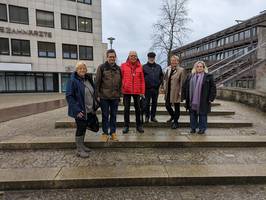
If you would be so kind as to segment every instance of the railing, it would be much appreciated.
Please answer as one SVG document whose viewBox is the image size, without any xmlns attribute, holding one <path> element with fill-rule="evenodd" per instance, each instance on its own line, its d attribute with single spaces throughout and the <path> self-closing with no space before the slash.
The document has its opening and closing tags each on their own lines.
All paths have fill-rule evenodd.
<svg viewBox="0 0 266 200">
<path fill-rule="evenodd" d="M 238 78 L 241 76 L 254 69 L 260 64 L 266 60 L 261 60 L 257 59 L 257 52 L 259 48 L 264 47 L 265 47 L 266 43 L 263 43 L 263 44 L 253 49 L 248 51 L 241 55 L 239 55 L 239 52 L 235 54 L 230 57 L 223 60 L 210 67 L 210 73 L 213 74 L 215 80 L 217 85 L 218 86 Z M 227 61 L 230 61 L 225 64 L 221 64 Z"/>
</svg>

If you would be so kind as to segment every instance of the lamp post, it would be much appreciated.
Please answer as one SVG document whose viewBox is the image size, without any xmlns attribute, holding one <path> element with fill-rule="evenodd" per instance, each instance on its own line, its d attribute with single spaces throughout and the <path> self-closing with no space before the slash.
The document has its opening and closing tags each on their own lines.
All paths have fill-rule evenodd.
<svg viewBox="0 0 266 200">
<path fill-rule="evenodd" d="M 116 39 L 112 37 L 108 37 L 110 38 L 106 38 L 109 40 L 111 49 L 112 49 L 113 43 L 113 41 Z"/>
</svg>

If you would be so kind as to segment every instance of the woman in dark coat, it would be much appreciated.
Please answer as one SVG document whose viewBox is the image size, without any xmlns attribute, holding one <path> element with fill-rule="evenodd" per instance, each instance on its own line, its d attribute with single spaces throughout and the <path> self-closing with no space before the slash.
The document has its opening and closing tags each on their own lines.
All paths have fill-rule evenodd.
<svg viewBox="0 0 266 200">
<path fill-rule="evenodd" d="M 94 85 L 92 77 L 87 73 L 87 68 L 84 62 L 78 62 L 76 66 L 76 71 L 72 74 L 70 79 L 68 82 L 66 92 L 66 97 L 68 104 L 68 115 L 73 118 L 74 118 L 77 126 L 76 132 L 76 136 L 77 156 L 84 158 L 89 157 L 89 153 L 91 150 L 85 146 L 84 142 L 87 125 L 87 120 L 90 114 L 95 112 L 94 107 Z"/>
<path fill-rule="evenodd" d="M 212 75 L 208 73 L 207 65 L 202 61 L 197 61 L 194 66 L 191 75 L 187 78 L 183 87 L 183 97 L 186 101 L 185 105 L 187 110 L 189 110 L 190 114 L 190 121 L 191 133 L 196 133 L 196 129 L 198 128 L 198 134 L 204 134 L 207 129 L 207 116 L 211 109 L 211 102 L 215 101 L 216 95 L 216 86 Z"/>
</svg>

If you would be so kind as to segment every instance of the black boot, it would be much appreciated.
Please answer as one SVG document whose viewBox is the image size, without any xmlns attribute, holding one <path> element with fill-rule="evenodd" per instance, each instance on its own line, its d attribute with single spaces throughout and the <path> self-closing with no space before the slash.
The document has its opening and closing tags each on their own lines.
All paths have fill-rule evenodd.
<svg viewBox="0 0 266 200">
<path fill-rule="evenodd" d="M 199 129 L 198 134 L 203 135 L 205 134 L 205 131 L 201 130 L 200 131 Z"/>
<path fill-rule="evenodd" d="M 137 126 L 136 130 L 138 131 L 136 132 L 143 133 L 144 133 L 144 130 L 142 126 Z"/>
<path fill-rule="evenodd" d="M 177 122 L 173 122 L 171 126 L 171 129 L 177 129 L 179 127 Z"/>
<path fill-rule="evenodd" d="M 158 121 L 155 117 L 150 120 L 153 122 L 158 123 Z"/>
<path fill-rule="evenodd" d="M 190 132 L 192 134 L 196 133 L 196 129 L 191 129 Z"/>
<path fill-rule="evenodd" d="M 123 133 L 123 134 L 127 134 L 129 131 L 129 127 L 127 125 L 125 128 L 124 126 Z"/>
</svg>

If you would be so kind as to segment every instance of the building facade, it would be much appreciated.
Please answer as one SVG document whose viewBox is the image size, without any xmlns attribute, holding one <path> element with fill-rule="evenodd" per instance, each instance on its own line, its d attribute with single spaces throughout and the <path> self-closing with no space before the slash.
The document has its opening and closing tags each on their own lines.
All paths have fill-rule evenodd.
<svg viewBox="0 0 266 200">
<path fill-rule="evenodd" d="M 259 58 L 260 59 L 266 60 L 265 46 L 263 45 L 266 41 L 266 36 L 265 32 L 266 28 L 266 13 L 264 11 L 258 15 L 247 20 L 241 22 L 233 26 L 223 30 L 186 45 L 179 48 L 174 51 L 175 54 L 181 57 L 182 61 L 182 66 L 190 71 L 196 61 L 201 60 L 205 61 L 209 67 L 219 64 L 221 65 L 232 60 L 256 49 L 255 59 L 254 57 L 252 62 L 256 62 Z M 257 67 L 256 70 L 252 70 L 248 73 L 234 81 L 229 84 L 230 86 L 248 88 L 256 88 L 260 86 L 266 93 L 266 74 L 265 63 L 261 63 L 261 66 Z M 265 71 L 263 74 L 257 72 Z"/>
<path fill-rule="evenodd" d="M 101 0 L 0 0 L 0 93 L 15 92 L 60 92 L 65 90 L 66 83 L 78 60 L 84 61 L 87 65 L 90 73 L 95 73 L 97 66 L 104 61 L 104 53 L 108 46 L 102 42 L 102 23 Z"/>
</svg>

